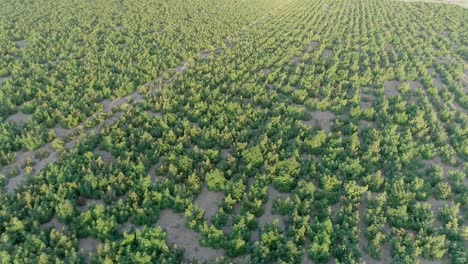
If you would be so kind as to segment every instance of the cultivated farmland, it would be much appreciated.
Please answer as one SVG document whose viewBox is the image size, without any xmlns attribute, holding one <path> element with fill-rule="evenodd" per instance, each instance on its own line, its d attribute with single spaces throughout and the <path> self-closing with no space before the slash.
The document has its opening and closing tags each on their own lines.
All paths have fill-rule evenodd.
<svg viewBox="0 0 468 264">
<path fill-rule="evenodd" d="M 414 263 L 467 263 L 468 215 L 468 10 L 459 2 L 371 0 L 155 0 L 37 1 L 0 0 L 0 187 L 0 263 Z"/>
</svg>

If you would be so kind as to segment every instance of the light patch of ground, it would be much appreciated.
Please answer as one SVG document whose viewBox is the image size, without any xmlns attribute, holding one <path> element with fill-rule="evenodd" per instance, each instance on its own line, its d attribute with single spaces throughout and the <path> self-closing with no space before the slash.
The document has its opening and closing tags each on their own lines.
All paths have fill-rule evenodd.
<svg viewBox="0 0 468 264">
<path fill-rule="evenodd" d="M 440 157 L 436 157 L 431 160 L 423 160 L 420 162 L 424 165 L 424 169 L 429 168 L 432 166 L 437 165 L 441 167 L 444 172 L 444 176 L 445 174 L 447 176 L 450 171 L 459 171 L 460 169 L 450 165 L 443 162 Z"/>
<path fill-rule="evenodd" d="M 33 173 L 40 171 L 44 168 L 51 163 L 56 161 L 58 157 L 56 152 L 54 152 L 47 157 L 35 163 L 32 167 Z M 16 189 L 25 179 L 26 175 L 23 169 L 18 175 L 9 179 L 6 188 L 7 192 L 10 192 Z M 35 152 L 42 151 L 46 150 L 50 148 L 50 144 L 46 144 L 41 148 L 36 151 L 33 151 L 22 153 L 19 155 L 17 155 L 17 160 L 16 164 L 22 164 L 29 158 L 33 157 Z"/>
<path fill-rule="evenodd" d="M 313 111 L 315 112 L 311 112 L 311 120 L 306 121 L 302 121 L 307 125 L 311 126 L 315 126 L 317 124 L 328 133 L 330 132 L 331 122 L 335 117 L 335 116 L 332 112 L 326 111 Z"/>
<path fill-rule="evenodd" d="M 394 49 L 394 45 L 390 43 L 386 43 L 384 47 L 385 51 L 388 52 L 393 49 Z"/>
<path fill-rule="evenodd" d="M 79 207 L 80 211 L 83 212 L 87 211 L 91 206 L 96 205 L 103 205 L 104 203 L 102 199 L 86 199 L 86 204 Z"/>
<path fill-rule="evenodd" d="M 25 114 L 21 112 L 18 112 L 14 114 L 9 116 L 7 119 L 7 121 L 20 125 L 25 123 L 32 119 L 32 115 Z"/>
<path fill-rule="evenodd" d="M 371 107 L 373 102 L 375 101 L 375 96 L 369 94 L 361 93 L 360 96 L 360 107 L 361 109 L 365 109 Z"/>
<path fill-rule="evenodd" d="M 150 175 L 151 180 L 153 183 L 164 180 L 165 177 L 161 175 L 156 175 L 156 171 L 160 168 L 163 162 L 163 160 L 161 157 L 158 162 L 158 163 L 151 167 L 148 173 L 149 177 Z"/>
<path fill-rule="evenodd" d="M 176 73 L 179 74 L 184 73 L 188 68 L 188 62 L 185 61 L 181 63 L 175 70 Z"/>
<path fill-rule="evenodd" d="M 86 254 L 91 252 L 95 252 L 100 247 L 102 247 L 102 243 L 96 239 L 92 237 L 86 237 L 88 238 L 78 239 L 79 243 L 78 247 L 80 252 Z"/>
<path fill-rule="evenodd" d="M 331 58 L 333 54 L 333 51 L 329 49 L 325 49 L 322 54 L 323 57 L 326 58 Z"/>
<path fill-rule="evenodd" d="M 320 43 L 316 41 L 311 41 L 313 42 L 310 42 L 308 47 L 313 50 L 315 50 L 320 44 Z"/>
<path fill-rule="evenodd" d="M 199 56 L 204 59 L 208 59 L 209 57 L 209 53 L 205 51 L 201 51 L 200 53 L 199 51 Z"/>
<path fill-rule="evenodd" d="M 20 41 L 15 41 L 15 45 L 19 48 L 21 49 L 25 48 L 27 44 L 26 41 L 27 40 L 18 40 Z"/>
<path fill-rule="evenodd" d="M 376 128 L 375 122 L 372 122 L 364 120 L 360 120 L 359 123 L 359 130 L 362 130 L 366 128 Z"/>
<path fill-rule="evenodd" d="M 421 90 L 424 89 L 424 88 L 420 82 L 421 81 L 412 81 L 408 84 L 410 85 L 410 89 L 413 91 Z"/>
<path fill-rule="evenodd" d="M 162 115 L 162 114 L 158 112 L 149 111 L 147 112 L 149 116 L 154 117 L 161 117 Z"/>
<path fill-rule="evenodd" d="M 269 75 L 267 74 L 271 71 L 269 69 L 265 68 L 263 68 L 262 71 L 263 75 Z"/>
<path fill-rule="evenodd" d="M 110 152 L 97 149 L 95 151 L 94 149 L 94 154 L 100 156 L 103 161 L 107 163 L 112 163 L 116 164 L 117 162 L 117 161 L 113 155 Z"/>
<path fill-rule="evenodd" d="M 133 224 L 129 222 L 125 222 L 124 225 L 123 223 L 119 229 L 119 231 L 122 233 L 127 233 L 132 230 L 132 229 L 136 231 L 138 230 L 142 230 L 143 228 L 143 226 L 138 226 Z"/>
<path fill-rule="evenodd" d="M 204 186 L 201 193 L 198 196 L 195 200 L 194 203 L 205 211 L 205 218 L 206 218 L 211 221 L 212 217 L 216 214 L 219 208 L 219 204 L 221 201 L 224 195 L 222 192 L 217 192 L 211 191 L 205 186 Z"/>
<path fill-rule="evenodd" d="M 439 74 L 436 74 L 436 76 L 433 80 L 433 84 L 435 88 L 436 87 L 438 91 L 440 91 L 444 89 L 445 88 L 445 84 L 443 83 Z"/>
<path fill-rule="evenodd" d="M 301 61 L 301 57 L 296 56 L 296 57 L 293 58 L 293 61 L 296 66 L 298 66 L 299 65 Z"/>
<path fill-rule="evenodd" d="M 400 86 L 400 82 L 395 80 L 391 80 L 393 81 L 386 81 L 384 84 L 384 93 L 387 97 L 392 96 L 397 96 L 399 95 L 398 88 L 399 84 Z"/>
<path fill-rule="evenodd" d="M 12 78 L 8 76 L 9 77 L 0 77 L 0 85 L 4 82 Z"/>
<path fill-rule="evenodd" d="M 55 229 L 56 230 L 67 230 L 68 228 L 68 226 L 63 223 L 59 222 L 57 218 L 54 216 L 50 221 L 46 223 L 41 225 L 41 229 L 44 230 L 51 228 Z"/>
<path fill-rule="evenodd" d="M 161 211 L 159 221 L 155 224 L 167 232 L 167 241 L 171 244 L 177 245 L 177 247 L 186 249 L 184 255 L 187 260 L 196 259 L 202 262 L 206 261 L 206 262 L 210 263 L 214 262 L 218 258 L 224 256 L 224 250 L 220 249 L 214 249 L 201 246 L 199 242 L 201 238 L 200 234 L 186 228 L 185 225 L 185 218 L 179 214 L 175 213 L 171 210 L 166 209 L 166 210 Z"/>
<path fill-rule="evenodd" d="M 55 127 L 54 128 L 56 138 L 63 138 L 67 136 L 70 130 L 68 129 L 63 128 L 59 125 L 58 125 Z"/>
<path fill-rule="evenodd" d="M 129 97 L 127 96 L 125 97 L 119 98 L 115 100 L 112 101 L 108 99 L 102 101 L 103 109 L 104 112 L 108 112 L 112 111 L 113 107 L 119 107 L 121 106 L 129 101 Z"/>
<path fill-rule="evenodd" d="M 123 25 L 119 25 L 115 28 L 117 28 L 117 30 L 122 30 L 124 28 Z"/>
<path fill-rule="evenodd" d="M 221 155 L 223 159 L 227 159 L 231 152 L 231 149 L 221 149 Z"/>
<path fill-rule="evenodd" d="M 283 217 L 284 216 L 273 214 L 272 211 L 273 203 L 277 198 L 284 199 L 291 196 L 291 194 L 287 193 L 281 193 L 276 190 L 273 186 L 269 186 L 267 195 L 268 199 L 264 206 L 264 211 L 263 215 L 258 218 L 258 222 L 260 227 L 264 226 L 266 224 L 270 224 L 277 220 L 278 222 L 278 227 L 279 229 L 284 231 L 285 229 L 285 221 Z"/>
<path fill-rule="evenodd" d="M 462 80 L 465 93 L 468 93 L 468 69 L 465 69 L 462 76 Z"/>
</svg>

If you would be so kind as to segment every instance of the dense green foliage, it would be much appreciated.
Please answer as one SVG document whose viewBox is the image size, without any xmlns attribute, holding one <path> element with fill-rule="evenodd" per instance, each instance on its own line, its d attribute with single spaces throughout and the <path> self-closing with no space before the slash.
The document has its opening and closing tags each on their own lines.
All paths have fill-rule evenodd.
<svg viewBox="0 0 468 264">
<path fill-rule="evenodd" d="M 0 181 L 7 189 L 0 197 L 0 261 L 26 263 L 115 263 L 178 263 L 186 261 L 268 263 L 325 263 L 332 259 L 339 263 L 381 262 L 416 263 L 422 259 L 467 264 L 468 214 L 467 178 L 468 144 L 468 79 L 468 11 L 458 6 L 378 0 L 346 0 L 162 1 L 158 0 L 116 1 L 0 1 L 0 76 L 7 77 L 0 88 L 0 162 L 3 166 Z M 109 101 L 130 94 L 135 100 L 108 106 Z M 26 122 L 16 122 L 17 111 L 30 116 Z M 23 177 L 27 181 L 15 185 Z"/>
</svg>

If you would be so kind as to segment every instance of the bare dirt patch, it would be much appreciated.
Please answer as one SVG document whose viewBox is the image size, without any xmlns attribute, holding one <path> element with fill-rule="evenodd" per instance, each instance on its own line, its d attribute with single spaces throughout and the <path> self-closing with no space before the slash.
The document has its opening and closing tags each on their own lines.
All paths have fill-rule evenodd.
<svg viewBox="0 0 468 264">
<path fill-rule="evenodd" d="M 25 123 L 32 119 L 32 115 L 25 114 L 21 112 L 18 112 L 14 114 L 9 116 L 7 119 L 7 121 L 20 125 Z"/>
<path fill-rule="evenodd" d="M 201 51 L 200 53 L 199 51 L 199 56 L 203 59 L 208 59 L 209 57 L 209 53 L 205 51 Z"/>
<path fill-rule="evenodd" d="M 372 122 L 364 120 L 360 120 L 359 123 L 359 130 L 362 130 L 366 128 L 374 128 L 376 127 L 375 122 Z"/>
<path fill-rule="evenodd" d="M 12 78 L 8 76 L 9 77 L 1 77 L 0 75 L 0 85 L 4 82 L 10 79 Z"/>
<path fill-rule="evenodd" d="M 135 225 L 129 222 L 126 222 L 120 226 L 119 231 L 122 233 L 127 233 L 132 230 L 138 231 L 136 230 L 142 230 L 143 228 L 143 226 L 141 226 Z"/>
<path fill-rule="evenodd" d="M 293 61 L 296 66 L 298 66 L 301 62 L 301 57 L 296 56 L 296 57 L 293 58 Z"/>
<path fill-rule="evenodd" d="M 17 153 L 17 157 L 16 164 L 22 164 L 28 159 L 34 160 L 34 153 L 38 153 L 40 151 L 45 151 L 50 150 L 50 144 L 47 144 L 35 151 Z M 50 164 L 57 160 L 57 153 L 54 152 L 42 160 L 40 160 L 32 166 L 32 173 L 40 171 Z M 20 172 L 17 176 L 10 178 L 6 186 L 7 193 L 16 189 L 18 185 L 19 185 L 25 180 L 26 174 L 24 170 L 20 170 Z"/>
<path fill-rule="evenodd" d="M 149 111 L 147 112 L 149 116 L 154 117 L 160 117 L 163 115 L 161 113 L 152 111 Z"/>
<path fill-rule="evenodd" d="M 317 124 L 322 128 L 328 133 L 330 132 L 331 122 L 334 118 L 335 120 L 335 116 L 332 112 L 326 111 L 315 111 L 310 113 L 312 117 L 311 120 L 307 121 L 303 121 L 306 125 L 313 126 L 317 125 Z"/>
<path fill-rule="evenodd" d="M 92 237 L 86 237 L 88 238 L 79 239 L 79 243 L 78 247 L 80 251 L 81 252 L 86 254 L 87 253 L 93 252 L 97 251 L 98 247 L 102 247 L 102 243 L 96 239 Z"/>
<path fill-rule="evenodd" d="M 436 157 L 430 160 L 423 160 L 421 161 L 424 166 L 424 170 L 425 168 L 429 168 L 436 165 L 442 168 L 443 172 L 444 170 L 444 175 L 446 175 L 447 176 L 450 171 L 459 171 L 460 169 L 450 165 L 443 162 L 440 157 Z"/>
<path fill-rule="evenodd" d="M 103 161 L 107 163 L 111 163 L 115 164 L 117 163 L 117 159 L 115 159 L 115 158 L 110 152 L 102 150 L 96 149 L 95 151 L 94 149 L 94 154 L 100 156 Z"/>
<path fill-rule="evenodd" d="M 364 93 L 361 93 L 360 98 L 360 107 L 361 109 L 365 109 L 371 107 L 376 98 L 372 95 Z"/>
<path fill-rule="evenodd" d="M 394 45 L 390 43 L 386 43 L 384 47 L 385 51 L 388 52 L 392 50 L 393 48 L 394 50 Z"/>
<path fill-rule="evenodd" d="M 205 186 L 204 186 L 201 193 L 198 196 L 195 200 L 194 203 L 205 211 L 205 217 L 209 220 L 211 220 L 213 216 L 217 213 L 219 206 L 220 201 L 221 203 L 222 197 L 225 195 L 221 192 L 217 192 L 211 191 Z"/>
<path fill-rule="evenodd" d="M 103 205 L 104 203 L 102 199 L 86 199 L 86 204 L 79 207 L 80 211 L 83 212 L 87 211 L 91 206 L 96 205 Z"/>
<path fill-rule="evenodd" d="M 70 130 L 68 129 L 63 128 L 59 125 L 58 124 L 55 128 L 54 126 L 54 130 L 56 138 L 63 138 L 67 136 L 69 134 Z"/>
<path fill-rule="evenodd" d="M 182 62 L 177 68 L 176 66 L 175 72 L 178 74 L 184 73 L 187 69 L 188 67 L 188 63 L 189 62 L 186 61 Z"/>
<path fill-rule="evenodd" d="M 329 49 L 325 49 L 322 54 L 322 57 L 327 58 L 331 58 L 333 55 L 333 51 Z"/>
<path fill-rule="evenodd" d="M 185 249 L 184 255 L 187 260 L 196 259 L 201 261 L 212 262 L 218 258 L 224 256 L 224 250 L 204 247 L 199 244 L 201 238 L 200 234 L 186 228 L 184 223 L 185 223 L 184 217 L 179 214 L 175 213 L 171 210 L 164 210 L 160 212 L 160 217 L 156 225 L 160 227 L 167 232 L 167 239 L 169 243 L 174 244 L 181 248 Z"/>
<path fill-rule="evenodd" d="M 27 40 L 18 40 L 20 41 L 15 41 L 15 45 L 19 48 L 21 49 L 25 48 L 27 44 L 26 41 Z"/>
<path fill-rule="evenodd" d="M 384 93 L 387 97 L 392 96 L 397 96 L 399 95 L 398 88 L 399 84 L 400 86 L 400 82 L 396 80 L 391 80 L 393 81 L 386 81 L 384 84 Z"/>
<path fill-rule="evenodd" d="M 445 88 L 445 84 L 443 83 L 439 74 L 437 73 L 435 78 L 433 79 L 433 83 L 434 87 L 436 87 L 438 91 L 440 91 L 444 89 Z"/>
<path fill-rule="evenodd" d="M 68 226 L 66 224 L 59 222 L 57 218 L 54 216 L 50 221 L 46 223 L 41 225 L 41 229 L 44 230 L 51 228 L 52 228 L 56 230 L 67 230 L 68 228 Z"/>
<path fill-rule="evenodd" d="M 424 88 L 420 81 L 411 81 L 409 84 L 411 91 L 415 92 L 416 91 L 424 89 Z"/>
<path fill-rule="evenodd" d="M 284 199 L 291 196 L 291 194 L 287 193 L 281 193 L 277 191 L 274 187 L 270 186 L 268 189 L 268 194 L 267 192 L 268 199 L 264 206 L 264 214 L 258 218 L 258 222 L 260 227 L 264 226 L 266 224 L 270 224 L 274 222 L 274 221 L 278 221 L 278 227 L 279 229 L 284 231 L 285 229 L 285 219 L 280 215 L 273 214 L 272 209 L 273 203 L 277 198 Z"/>
<path fill-rule="evenodd" d="M 315 50 L 320 44 L 320 43 L 316 41 L 311 41 L 313 42 L 310 42 L 308 47 L 313 50 Z"/>
<path fill-rule="evenodd" d="M 231 152 L 231 149 L 221 149 L 221 156 L 223 159 L 227 159 Z"/>
<path fill-rule="evenodd" d="M 267 74 L 271 71 L 269 69 L 265 68 L 263 68 L 262 71 L 263 75 L 269 75 Z"/>
</svg>

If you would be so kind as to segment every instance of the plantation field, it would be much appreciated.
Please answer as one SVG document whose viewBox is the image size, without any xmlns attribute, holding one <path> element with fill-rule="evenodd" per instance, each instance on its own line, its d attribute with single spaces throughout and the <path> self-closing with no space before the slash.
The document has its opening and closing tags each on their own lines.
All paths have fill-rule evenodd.
<svg viewBox="0 0 468 264">
<path fill-rule="evenodd" d="M 468 263 L 467 241 L 468 237 L 468 9 L 458 5 L 388 0 L 253 0 L 249 1 L 211 0 L 155 0 L 37 1 L 0 0 L 0 187 L 0 263 L 401 263 Z"/>
<path fill-rule="evenodd" d="M 452 4 L 461 6 L 465 8 L 468 8 L 468 0 L 397 0 L 397 1 L 416 2 L 432 3 L 443 4 Z"/>
</svg>

